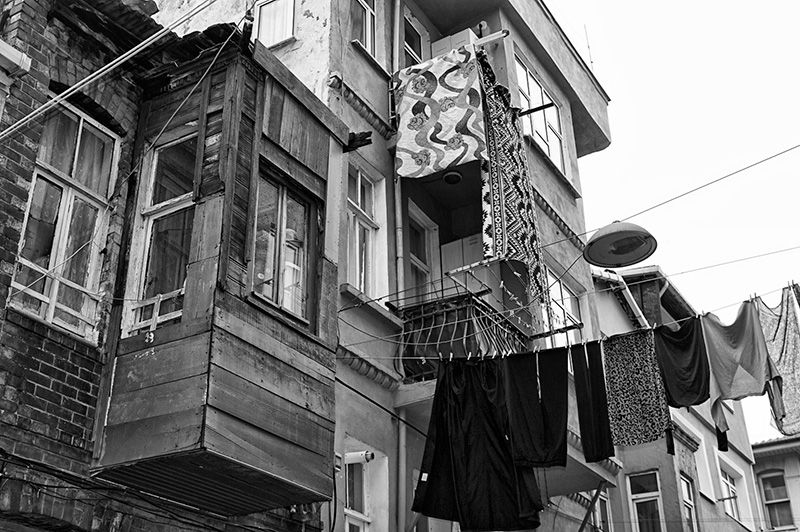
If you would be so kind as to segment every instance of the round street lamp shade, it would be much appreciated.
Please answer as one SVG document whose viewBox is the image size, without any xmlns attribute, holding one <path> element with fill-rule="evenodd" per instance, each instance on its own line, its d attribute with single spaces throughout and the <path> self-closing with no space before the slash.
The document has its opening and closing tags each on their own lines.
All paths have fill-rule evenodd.
<svg viewBox="0 0 800 532">
<path fill-rule="evenodd" d="M 616 268 L 632 265 L 640 262 L 651 256 L 655 252 L 657 245 L 656 239 L 645 229 L 633 223 L 616 221 L 598 230 L 590 239 L 584 248 L 583 255 L 586 261 L 594 266 Z"/>
</svg>

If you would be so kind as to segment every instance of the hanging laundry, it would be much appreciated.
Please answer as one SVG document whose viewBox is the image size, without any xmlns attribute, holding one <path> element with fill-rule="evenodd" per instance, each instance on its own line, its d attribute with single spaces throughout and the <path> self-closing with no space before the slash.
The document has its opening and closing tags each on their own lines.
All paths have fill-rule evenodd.
<svg viewBox="0 0 800 532">
<path fill-rule="evenodd" d="M 532 182 L 526 156 L 527 148 L 525 144 L 518 114 L 519 110 L 511 106 L 511 98 L 508 89 L 498 84 L 485 53 L 478 53 L 478 65 L 485 98 L 486 134 L 489 157 L 488 172 L 482 172 L 483 231 L 484 257 L 501 257 L 521 261 L 527 270 L 528 297 L 531 304 L 537 301 L 545 305 L 547 316 L 551 312 L 547 295 L 547 281 L 541 254 L 540 242 Z M 541 330 L 541 323 L 534 323 L 535 330 Z M 534 313 L 534 319 L 538 321 L 538 313 Z"/>
<path fill-rule="evenodd" d="M 780 376 L 769 356 L 756 305 L 753 301 L 745 301 L 741 306 L 734 322 L 730 326 L 723 325 L 715 314 L 705 314 L 701 319 L 712 376 L 710 384 L 711 414 L 717 428 L 721 451 L 726 442 L 725 434 L 729 428 L 722 403 L 725 399 L 736 400 L 751 396 L 763 395 L 771 384 L 777 394 L 775 398 L 777 408 L 783 410 L 781 394 L 778 390 Z"/>
<path fill-rule="evenodd" d="M 615 455 L 615 451 L 610 428 L 605 379 L 603 369 L 601 343 L 598 341 L 574 346 L 571 350 L 575 383 L 576 399 L 580 429 L 580 434 L 584 457 L 586 462 L 598 462 Z"/>
<path fill-rule="evenodd" d="M 511 442 L 515 465 L 537 467 L 566 466 L 567 454 L 568 384 L 567 348 L 557 348 L 538 352 L 517 354 L 504 359 Z"/>
<path fill-rule="evenodd" d="M 480 361 L 459 359 L 440 363 L 426 443 L 412 510 L 430 517 L 459 522 L 462 529 L 479 531 L 532 529 L 540 526 L 539 513 L 544 508 L 532 468 L 519 468 L 515 466 L 510 442 L 503 361 L 499 358 Z"/>
<path fill-rule="evenodd" d="M 655 441 L 664 435 L 670 424 L 670 417 L 664 389 L 655 355 L 653 335 L 653 330 L 647 329 L 614 336 L 603 341 L 603 345 L 610 427 L 614 444 L 628 446 L 641 444 Z"/>
<path fill-rule="evenodd" d="M 782 396 L 785 408 L 784 412 L 776 411 L 776 406 L 772 407 L 773 418 L 778 429 L 786 436 L 800 434 L 800 325 L 798 321 L 798 307 L 796 295 L 796 286 L 783 288 L 780 306 L 771 309 L 761 298 L 757 299 L 760 323 L 770 357 L 782 378 Z"/>
<path fill-rule="evenodd" d="M 654 337 L 655 351 L 669 406 L 677 408 L 703 404 L 709 397 L 710 371 L 700 318 L 695 317 L 682 322 L 677 330 L 671 330 L 667 325 L 654 328 Z"/>
<path fill-rule="evenodd" d="M 486 138 L 480 85 L 473 46 L 467 46 L 396 72 L 393 77 L 396 112 L 398 119 L 396 154 L 396 168 L 398 177 L 418 178 L 472 161 L 486 159 Z"/>
</svg>

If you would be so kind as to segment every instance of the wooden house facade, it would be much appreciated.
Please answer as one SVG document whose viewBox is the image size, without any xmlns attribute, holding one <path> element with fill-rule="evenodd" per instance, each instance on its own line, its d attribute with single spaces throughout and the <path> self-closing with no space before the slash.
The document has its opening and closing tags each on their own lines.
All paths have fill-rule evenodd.
<svg viewBox="0 0 800 532">
<path fill-rule="evenodd" d="M 335 309 L 324 294 L 335 293 L 336 265 L 325 255 L 327 186 L 330 175 L 337 176 L 347 129 L 261 46 L 252 57 L 231 44 L 176 67 L 159 68 L 144 77 L 145 92 L 138 137 L 139 182 L 129 201 L 132 208 L 128 225 L 129 259 L 126 263 L 124 296 L 115 310 L 120 336 L 113 339 L 107 405 L 94 471 L 99 477 L 224 515 L 241 514 L 327 499 L 332 491 L 334 415 Z"/>
</svg>

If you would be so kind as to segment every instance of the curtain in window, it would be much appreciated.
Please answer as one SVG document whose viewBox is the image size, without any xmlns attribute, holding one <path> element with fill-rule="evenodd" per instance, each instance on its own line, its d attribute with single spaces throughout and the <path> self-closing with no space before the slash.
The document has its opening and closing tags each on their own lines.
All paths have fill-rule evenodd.
<svg viewBox="0 0 800 532">
<path fill-rule="evenodd" d="M 289 38 L 293 33 L 293 22 L 294 0 L 273 0 L 260 7 L 258 22 L 258 40 L 265 46 L 269 46 Z"/>
<path fill-rule="evenodd" d="M 398 118 L 396 157 L 396 170 L 399 177 L 419 178 L 475 160 L 483 160 L 487 158 L 483 107 L 474 46 L 460 48 L 438 57 L 399 71 L 394 74 L 395 101 Z"/>
</svg>

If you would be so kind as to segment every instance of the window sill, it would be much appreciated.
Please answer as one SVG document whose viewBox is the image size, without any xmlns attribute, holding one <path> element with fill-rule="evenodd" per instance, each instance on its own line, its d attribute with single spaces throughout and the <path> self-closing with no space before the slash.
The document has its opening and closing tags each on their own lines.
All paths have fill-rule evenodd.
<svg viewBox="0 0 800 532">
<path fill-rule="evenodd" d="M 351 44 L 371 65 L 380 74 L 388 81 L 390 80 L 392 76 L 365 47 L 359 40 L 352 40 Z"/>
<path fill-rule="evenodd" d="M 527 144 L 533 148 L 541 156 L 544 161 L 575 198 L 581 198 L 582 196 L 580 192 L 566 175 L 564 171 L 561 170 L 539 146 L 531 136 L 527 134 L 522 134 Z"/>
<path fill-rule="evenodd" d="M 297 38 L 293 35 L 282 40 L 264 47 L 273 52 L 274 52 L 278 49 L 282 48 L 287 45 L 297 42 Z M 253 38 L 253 42 L 258 40 L 254 33 Z"/>
<path fill-rule="evenodd" d="M 340 286 L 340 293 L 344 295 L 348 296 L 352 299 L 346 303 L 346 306 L 354 308 L 362 308 L 367 309 L 372 313 L 392 325 L 398 328 L 403 328 L 403 321 L 399 318 L 391 313 L 379 303 L 362 292 L 349 283 L 345 283 Z"/>
</svg>

